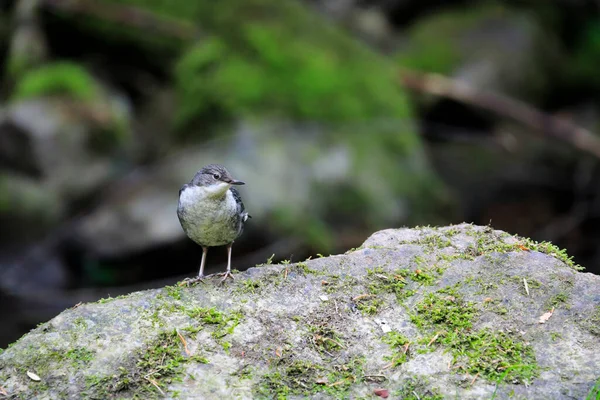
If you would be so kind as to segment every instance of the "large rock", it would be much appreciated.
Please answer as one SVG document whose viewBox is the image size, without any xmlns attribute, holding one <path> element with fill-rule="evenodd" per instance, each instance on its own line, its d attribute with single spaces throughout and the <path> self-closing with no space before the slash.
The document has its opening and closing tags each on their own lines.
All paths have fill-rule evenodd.
<svg viewBox="0 0 600 400">
<path fill-rule="evenodd" d="M 538 398 L 566 399 L 582 398 L 600 388 L 596 381 L 600 367 L 600 277 L 579 272 L 565 253 L 546 243 L 540 244 L 485 227 L 461 225 L 437 229 L 425 228 L 381 231 L 371 236 L 360 248 L 338 255 L 295 264 L 263 265 L 250 269 L 222 287 L 213 278 L 193 287 L 166 287 L 74 307 L 35 329 L 0 354 L 0 388 L 15 398 L 176 398 L 191 399 L 234 398 L 357 398 L 388 391 L 392 398 Z"/>
</svg>

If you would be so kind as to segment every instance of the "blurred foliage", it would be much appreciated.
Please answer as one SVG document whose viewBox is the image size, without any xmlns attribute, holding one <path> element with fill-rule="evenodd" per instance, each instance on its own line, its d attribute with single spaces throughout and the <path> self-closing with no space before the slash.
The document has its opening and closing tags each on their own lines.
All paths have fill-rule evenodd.
<svg viewBox="0 0 600 400">
<path fill-rule="evenodd" d="M 202 41 L 187 52 L 178 63 L 176 70 L 177 87 L 181 102 L 177 123 L 179 127 L 185 127 L 196 119 L 205 119 L 205 115 L 217 109 L 228 115 L 267 113 L 302 120 L 335 121 L 362 121 L 379 117 L 394 118 L 405 118 L 410 115 L 405 95 L 395 83 L 395 71 L 392 65 L 385 59 L 365 50 L 361 45 L 332 30 L 327 30 L 321 38 L 297 36 L 296 31 L 282 21 L 268 25 L 256 21 L 244 24 L 241 36 L 236 39 L 245 41 L 243 48 L 238 47 L 225 37 L 213 36 Z"/>
<path fill-rule="evenodd" d="M 295 42 L 276 32 L 270 32 L 268 28 L 254 26 L 249 31 L 249 42 L 254 57 L 245 57 L 230 47 L 221 39 L 213 37 L 197 45 L 184 56 L 177 67 L 177 84 L 181 102 L 180 114 L 178 120 L 179 126 L 186 126 L 191 120 L 213 110 L 214 106 L 230 115 L 236 115 L 268 111 L 269 113 L 300 119 L 328 121 L 361 120 L 377 117 L 402 117 L 408 114 L 406 100 L 399 88 L 392 84 L 394 80 L 391 69 L 379 66 L 371 61 L 358 58 L 354 61 L 343 59 L 339 55 L 322 48 L 322 44 Z"/>
<path fill-rule="evenodd" d="M 426 72 L 432 72 L 444 74 L 449 74 L 468 57 L 472 56 L 461 47 L 458 39 L 475 27 L 480 24 L 482 19 L 488 18 L 503 12 L 501 8 L 496 6 L 482 6 L 460 10 L 450 9 L 446 11 L 441 11 L 419 20 L 415 25 L 408 29 L 407 35 L 410 39 L 410 47 L 402 51 L 397 57 L 400 64 L 404 67 Z"/>
<path fill-rule="evenodd" d="M 47 64 L 26 72 L 16 85 L 11 97 L 12 100 L 20 100 L 51 95 L 66 95 L 72 97 L 73 99 L 87 102 L 98 98 L 99 90 L 93 77 L 81 66 L 77 64 L 69 62 L 56 62 Z"/>
<path fill-rule="evenodd" d="M 600 88 L 600 21 L 595 21 L 588 24 L 585 30 L 581 41 L 577 50 L 573 58 L 573 66 L 571 70 L 572 76 L 579 82 L 599 88 Z"/>
</svg>

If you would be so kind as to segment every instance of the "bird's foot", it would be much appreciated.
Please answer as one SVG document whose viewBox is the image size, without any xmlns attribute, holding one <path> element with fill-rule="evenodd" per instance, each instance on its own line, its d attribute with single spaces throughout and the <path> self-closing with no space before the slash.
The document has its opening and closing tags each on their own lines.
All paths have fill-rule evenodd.
<svg viewBox="0 0 600 400">
<path fill-rule="evenodd" d="M 233 274 L 229 271 L 226 272 L 217 274 L 218 276 L 222 276 L 224 277 L 220 280 L 220 284 L 222 284 L 228 279 L 226 278 L 231 278 L 233 281 L 234 277 Z"/>
<path fill-rule="evenodd" d="M 207 276 L 201 275 L 198 276 L 193 278 L 186 278 L 177 285 L 182 286 L 190 286 L 196 283 L 200 282 L 204 283 L 204 278 Z"/>
</svg>

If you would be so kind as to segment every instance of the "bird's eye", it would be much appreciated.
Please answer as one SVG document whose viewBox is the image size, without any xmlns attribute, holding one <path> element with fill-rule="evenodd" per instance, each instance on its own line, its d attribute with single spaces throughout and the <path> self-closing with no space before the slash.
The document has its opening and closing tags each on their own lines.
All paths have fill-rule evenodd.
<svg viewBox="0 0 600 400">
<path fill-rule="evenodd" d="M 213 174 L 213 178 L 217 180 L 220 179 L 220 175 L 218 173 L 214 173 L 216 174 Z"/>
</svg>

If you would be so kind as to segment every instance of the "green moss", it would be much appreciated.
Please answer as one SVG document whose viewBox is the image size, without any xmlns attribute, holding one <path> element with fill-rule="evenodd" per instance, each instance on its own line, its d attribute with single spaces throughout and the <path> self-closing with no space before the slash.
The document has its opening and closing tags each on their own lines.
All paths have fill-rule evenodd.
<svg viewBox="0 0 600 400">
<path fill-rule="evenodd" d="M 586 316 L 582 316 L 580 321 L 580 325 L 594 335 L 600 336 L 600 306 L 596 306 L 590 315 Z"/>
<path fill-rule="evenodd" d="M 225 336 L 232 333 L 237 325 L 239 324 L 242 318 L 242 313 L 238 311 L 239 312 L 222 313 L 214 308 L 208 308 L 196 307 L 185 311 L 190 318 L 201 321 L 200 322 L 205 325 L 212 325 L 214 328 L 211 336 L 217 340 L 220 343 L 225 346 L 221 340 Z"/>
<path fill-rule="evenodd" d="M 454 288 L 446 288 L 434 293 L 430 293 L 420 302 L 416 306 L 417 315 L 411 315 L 411 320 L 419 327 L 442 326 L 450 330 L 471 328 L 473 319 L 477 312 L 473 303 L 462 301 L 462 297 Z"/>
<path fill-rule="evenodd" d="M 431 388 L 426 377 L 410 376 L 402 382 L 402 387 L 393 393 L 398 399 L 409 400 L 443 400 L 444 397 L 442 396 L 437 388 Z"/>
<path fill-rule="evenodd" d="M 387 333 L 382 339 L 385 343 L 389 344 L 393 351 L 393 355 L 384 359 L 391 361 L 393 367 L 399 366 L 408 360 L 408 345 L 410 344 L 410 340 L 405 336 L 397 332 L 393 331 Z"/>
<path fill-rule="evenodd" d="M 254 397 L 261 399 L 287 399 L 289 395 L 302 396 L 309 396 L 321 393 L 327 393 L 330 397 L 340 399 L 347 398 L 349 389 L 358 381 L 362 380 L 364 373 L 364 358 L 353 358 L 345 363 L 328 366 L 313 363 L 303 360 L 281 361 L 275 366 L 275 370 L 262 376 L 259 382 L 254 388 Z"/>
<path fill-rule="evenodd" d="M 102 376 L 96 375 L 86 376 L 86 395 L 95 398 L 112 398 L 119 393 L 128 392 L 134 393 L 134 398 L 163 398 L 158 388 L 167 393 L 167 387 L 171 382 L 182 381 L 184 366 L 187 362 L 192 361 L 199 363 L 208 363 L 206 359 L 198 355 L 190 356 L 185 355 L 182 343 L 176 330 L 169 332 L 161 332 L 155 340 L 143 351 L 134 367 L 130 368 L 120 367 L 117 373 L 110 376 Z"/>
<path fill-rule="evenodd" d="M 424 299 L 415 306 L 416 313 L 411 316 L 411 320 L 421 329 L 433 330 L 436 334 L 435 340 L 452 352 L 454 363 L 469 373 L 476 374 L 493 381 L 520 382 L 529 382 L 538 375 L 539 371 L 532 348 L 524 343 L 520 338 L 501 332 L 494 332 L 487 329 L 472 331 L 473 321 L 479 312 L 474 303 L 464 301 L 456 289 L 449 287 L 427 295 Z"/>
<path fill-rule="evenodd" d="M 350 291 L 359 284 L 359 280 L 351 276 L 342 276 L 334 274 L 327 274 L 323 280 L 322 283 L 323 290 L 327 293 L 338 293 Z"/>
<path fill-rule="evenodd" d="M 568 302 L 570 298 L 570 297 L 569 293 L 565 292 L 560 292 L 549 299 L 548 303 L 546 308 L 556 308 L 560 306 L 565 305 L 568 307 Z"/>
<path fill-rule="evenodd" d="M 380 308 L 383 306 L 384 302 L 379 298 L 375 295 L 363 295 L 358 297 L 352 300 L 354 300 L 357 307 L 360 312 L 365 315 L 374 315 L 378 313 Z"/>
<path fill-rule="evenodd" d="M 295 271 L 297 271 L 303 275 L 305 276 L 311 274 L 316 275 L 320 275 L 324 274 L 321 271 L 309 268 L 307 263 L 305 262 L 300 262 L 293 265 Z"/>
<path fill-rule="evenodd" d="M 168 295 L 174 299 L 177 300 L 181 300 L 182 291 L 182 287 L 177 285 L 173 286 L 166 286 L 165 289 L 166 290 Z"/>
<path fill-rule="evenodd" d="M 598 378 L 594 384 L 590 389 L 585 398 L 585 400 L 600 400 L 600 378 Z"/>
<path fill-rule="evenodd" d="M 344 342 L 340 334 L 330 327 L 325 324 L 320 324 L 318 325 L 309 325 L 310 338 L 316 350 L 323 354 L 331 355 L 332 352 L 335 352 L 345 348 Z"/>
<path fill-rule="evenodd" d="M 95 354 L 93 351 L 83 348 L 78 347 L 68 351 L 65 355 L 67 358 L 72 360 L 72 365 L 75 367 L 79 367 L 88 364 L 94 358 Z"/>
<path fill-rule="evenodd" d="M 95 303 L 101 304 L 105 304 L 119 299 L 123 299 L 128 297 L 128 295 L 120 295 L 116 297 L 109 297 L 100 299 Z"/>
<path fill-rule="evenodd" d="M 407 284 L 407 278 L 411 273 L 409 269 L 398 269 L 392 272 L 386 271 L 381 267 L 367 270 L 368 288 L 370 294 L 390 293 L 395 294 L 398 301 L 401 301 L 413 295 L 414 291 L 404 289 Z"/>
<path fill-rule="evenodd" d="M 485 232 L 476 235 L 477 239 L 475 246 L 472 246 L 467 250 L 475 256 L 492 253 L 503 253 L 529 251 L 535 251 L 547 254 L 561 261 L 574 270 L 583 270 L 583 267 L 577 265 L 564 249 L 561 249 L 549 242 L 538 242 L 531 239 L 505 234 L 499 237 L 493 234 L 491 228 Z M 514 243 L 503 241 L 511 237 L 517 240 Z"/>
<path fill-rule="evenodd" d="M 260 292 L 263 286 L 263 282 L 259 279 L 253 280 L 255 279 L 247 279 L 242 282 L 241 290 L 238 291 L 241 293 L 250 293 L 254 294 Z"/>
<path fill-rule="evenodd" d="M 65 95 L 70 96 L 77 100 L 84 101 L 90 101 L 98 98 L 99 93 L 99 89 L 93 77 L 80 65 L 68 62 L 57 62 L 55 63 L 47 64 L 27 72 L 24 75 L 18 82 L 12 95 L 10 100 L 19 100 L 43 96 L 54 95 Z"/>
<path fill-rule="evenodd" d="M 539 374 L 539 368 L 536 362 L 534 353 L 531 347 L 515 337 L 503 332 L 493 332 L 487 329 L 483 329 L 466 335 L 457 335 L 449 344 L 452 348 L 456 363 L 464 367 L 469 374 L 477 374 L 493 381 L 529 383 Z"/>
</svg>

